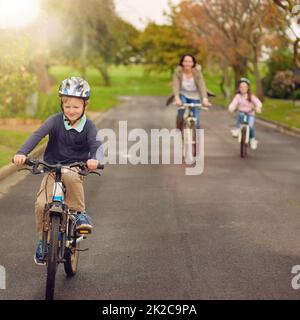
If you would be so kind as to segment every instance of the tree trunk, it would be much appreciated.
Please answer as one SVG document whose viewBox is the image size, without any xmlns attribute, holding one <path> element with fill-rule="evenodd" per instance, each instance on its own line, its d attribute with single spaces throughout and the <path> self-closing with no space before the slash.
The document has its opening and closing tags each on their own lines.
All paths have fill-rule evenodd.
<svg viewBox="0 0 300 320">
<path fill-rule="evenodd" d="M 241 78 L 246 76 L 246 69 L 247 71 L 246 65 L 242 64 L 238 65 L 234 65 L 233 67 L 235 82 L 235 87 L 237 91 L 239 84 L 239 82 Z"/>
<path fill-rule="evenodd" d="M 300 38 L 297 38 L 294 43 L 293 46 L 293 61 L 295 66 L 299 69 L 300 67 L 300 63 L 298 55 L 298 48 L 300 40 Z"/>
<path fill-rule="evenodd" d="M 100 72 L 104 82 L 105 87 L 106 86 L 110 86 L 111 84 L 111 80 L 109 75 L 107 66 L 105 65 L 100 65 L 99 64 L 98 69 Z"/>
<path fill-rule="evenodd" d="M 88 36 L 86 23 L 84 22 L 82 25 L 82 38 L 81 57 L 80 64 L 81 74 L 82 78 L 86 79 L 87 62 L 88 46 Z"/>
<path fill-rule="evenodd" d="M 45 57 L 41 54 L 40 55 L 36 55 L 33 62 L 33 68 L 36 75 L 38 79 L 39 89 L 42 92 L 46 93 L 50 93 L 52 86 L 54 83 L 53 79 L 50 76 L 48 72 L 48 68 Z"/>
<path fill-rule="evenodd" d="M 258 98 L 262 101 L 263 101 L 264 97 L 262 81 L 261 79 L 259 70 L 257 61 L 254 61 L 254 73 L 256 84 L 256 94 Z"/>
<path fill-rule="evenodd" d="M 258 64 L 258 54 L 256 45 L 255 42 L 252 46 L 254 55 L 253 68 L 253 72 L 255 77 L 256 87 L 256 95 L 262 102 L 264 98 L 264 96 L 263 87 L 259 69 Z"/>
<path fill-rule="evenodd" d="M 224 90 L 225 92 L 225 97 L 227 102 L 229 102 L 231 98 L 231 84 L 229 75 L 228 70 L 228 64 L 229 63 L 225 62 L 223 64 L 223 76 L 225 88 Z"/>
</svg>

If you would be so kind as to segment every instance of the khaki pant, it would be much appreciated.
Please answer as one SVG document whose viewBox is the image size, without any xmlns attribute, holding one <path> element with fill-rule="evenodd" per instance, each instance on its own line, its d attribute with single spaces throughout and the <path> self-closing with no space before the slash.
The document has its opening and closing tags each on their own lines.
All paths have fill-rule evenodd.
<svg viewBox="0 0 300 320">
<path fill-rule="evenodd" d="M 62 169 L 62 181 L 66 188 L 67 192 L 66 192 L 64 201 L 70 209 L 78 211 L 85 211 L 84 190 L 83 185 L 84 177 L 79 175 L 75 172 L 68 170 Z M 54 179 L 54 173 L 46 173 L 43 178 L 40 188 L 37 194 L 37 199 L 35 205 L 35 210 L 36 224 L 38 239 L 42 239 L 43 221 L 44 207 L 46 202 L 52 202 Z M 45 195 L 47 190 L 47 196 Z"/>
</svg>

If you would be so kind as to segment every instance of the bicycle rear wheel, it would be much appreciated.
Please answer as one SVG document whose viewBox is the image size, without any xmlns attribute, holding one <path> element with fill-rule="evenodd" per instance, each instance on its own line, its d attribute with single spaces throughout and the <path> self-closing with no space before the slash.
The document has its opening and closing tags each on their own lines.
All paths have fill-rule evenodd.
<svg viewBox="0 0 300 320">
<path fill-rule="evenodd" d="M 246 128 L 244 128 L 246 127 L 242 128 L 241 135 L 240 152 L 241 157 L 244 158 L 247 156 L 247 151 L 246 134 Z"/>
<path fill-rule="evenodd" d="M 60 217 L 57 215 L 52 215 L 51 220 L 51 226 L 50 239 L 48 256 L 47 263 L 47 270 L 46 293 L 46 300 L 53 300 L 54 296 L 55 284 L 55 278 L 58 265 L 59 240 L 58 239 L 59 235 Z"/>
</svg>

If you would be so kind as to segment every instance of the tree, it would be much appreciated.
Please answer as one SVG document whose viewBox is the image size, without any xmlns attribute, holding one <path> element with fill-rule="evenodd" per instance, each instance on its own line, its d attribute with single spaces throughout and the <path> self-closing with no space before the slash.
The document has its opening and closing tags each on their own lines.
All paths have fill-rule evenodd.
<svg viewBox="0 0 300 320">
<path fill-rule="evenodd" d="M 97 68 L 100 72 L 106 85 L 110 85 L 110 80 L 108 72 L 108 66 L 116 61 L 115 57 L 118 52 L 118 61 L 121 61 L 124 56 L 124 50 L 120 47 L 125 44 L 127 35 L 127 41 L 131 41 L 131 39 L 137 33 L 136 29 L 124 21 L 116 14 L 113 0 L 68 0 L 60 1 L 54 0 L 54 2 L 49 0 L 49 6 L 52 10 L 52 15 L 57 14 L 59 18 L 61 27 L 61 33 L 59 37 L 60 46 L 54 46 L 53 52 L 65 59 L 64 61 L 79 68 L 82 76 L 86 79 L 86 72 L 88 65 L 92 65 Z"/>
<path fill-rule="evenodd" d="M 180 56 L 186 53 L 194 54 L 199 56 L 199 51 L 192 47 L 187 39 L 174 24 L 172 25 L 159 25 L 152 22 L 148 24 L 144 31 L 140 34 L 135 43 L 137 48 L 138 48 L 139 54 L 137 58 L 139 62 L 145 65 L 149 71 L 154 70 L 159 72 L 166 71 L 173 71 L 174 68 L 178 63 Z"/>
<path fill-rule="evenodd" d="M 273 3 L 277 6 L 281 22 L 283 22 L 284 28 L 291 32 L 289 33 L 285 32 L 287 39 L 292 42 L 293 46 L 293 62 L 296 67 L 300 70 L 300 59 L 299 55 L 300 45 L 300 33 L 298 12 L 300 11 L 300 6 L 299 1 L 295 0 L 284 0 L 286 1 L 278 0 L 273 0 Z"/>
<path fill-rule="evenodd" d="M 258 65 L 265 39 L 270 34 L 265 31 L 270 25 L 270 4 L 265 0 L 240 1 L 236 0 L 214 0 L 210 1 L 198 0 L 182 1 L 177 10 L 176 18 L 181 27 L 186 30 L 187 34 L 194 34 L 191 38 L 192 42 L 198 39 L 205 42 L 213 57 L 217 58 L 222 66 L 225 66 L 224 73 L 224 78 L 226 78 L 227 70 L 226 66 L 230 67 L 234 70 L 235 84 L 237 85 L 240 78 L 246 75 L 250 65 L 253 65 L 250 69 L 255 75 L 257 90 L 257 95 L 261 98 L 263 97 L 262 86 Z"/>
</svg>

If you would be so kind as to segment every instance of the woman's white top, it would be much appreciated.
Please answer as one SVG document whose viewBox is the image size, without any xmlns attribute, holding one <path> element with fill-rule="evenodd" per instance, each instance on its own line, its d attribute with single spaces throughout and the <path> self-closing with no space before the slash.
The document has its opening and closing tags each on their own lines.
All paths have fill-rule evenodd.
<svg viewBox="0 0 300 320">
<path fill-rule="evenodd" d="M 179 93 L 190 99 L 192 99 L 199 100 L 200 98 L 199 91 L 197 87 L 193 77 L 191 78 L 186 78 L 184 74 L 183 77 L 181 89 Z"/>
</svg>

